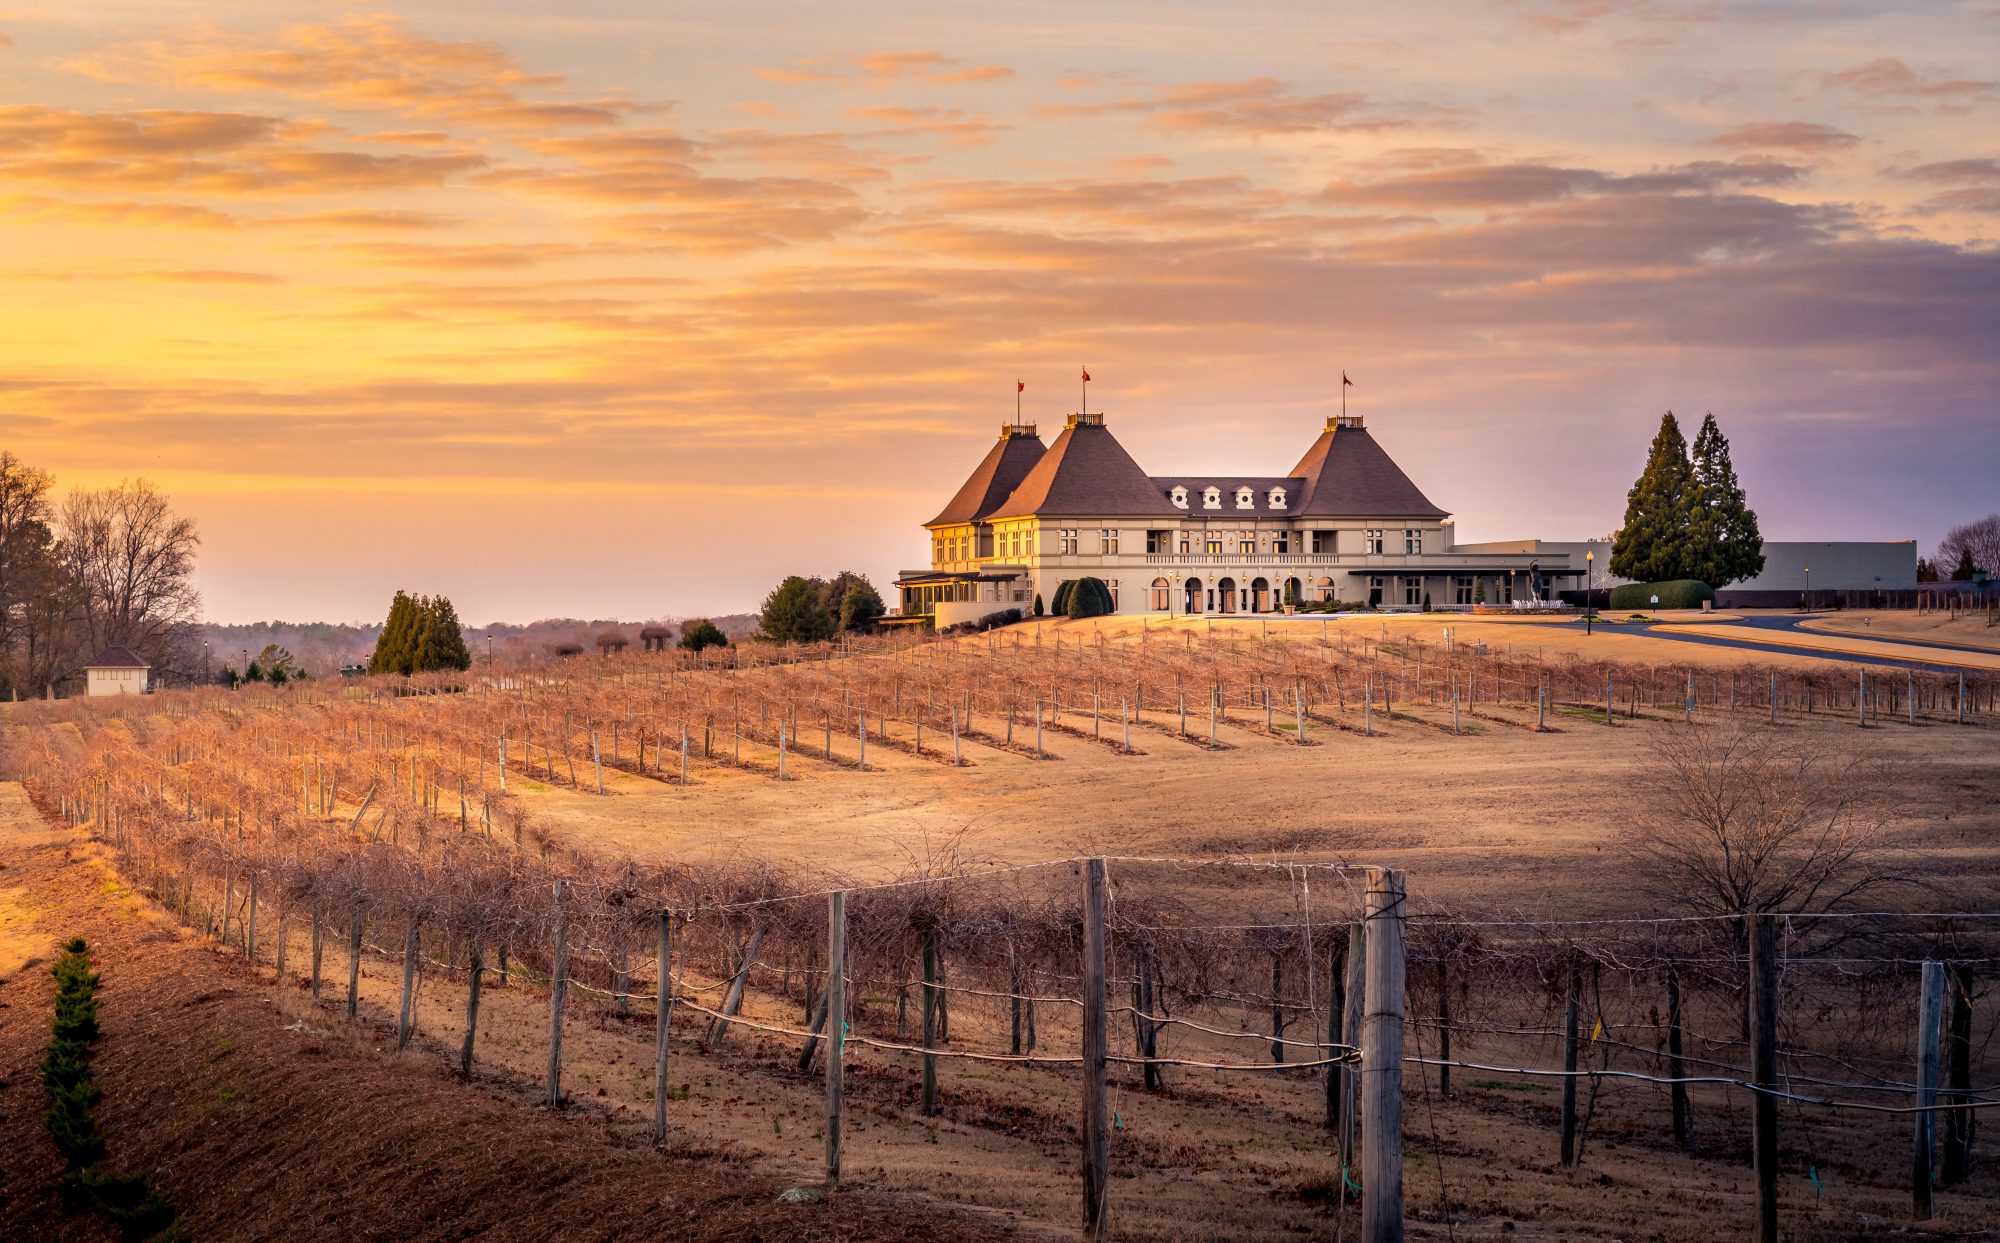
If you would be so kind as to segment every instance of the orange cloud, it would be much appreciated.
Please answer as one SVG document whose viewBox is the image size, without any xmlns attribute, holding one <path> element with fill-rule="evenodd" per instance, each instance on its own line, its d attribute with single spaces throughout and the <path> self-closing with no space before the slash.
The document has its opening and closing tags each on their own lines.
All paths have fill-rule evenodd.
<svg viewBox="0 0 2000 1243">
<path fill-rule="evenodd" d="M 1263 77 L 1246 80 L 1184 83 L 1157 88 L 1153 94 L 1092 103 L 1043 105 L 1038 114 L 1051 119 L 1122 114 L 1142 115 L 1150 124 L 1166 130 L 1234 132 L 1254 136 L 1298 134 L 1327 131 L 1363 131 L 1395 128 L 1413 124 L 1420 116 L 1441 122 L 1444 112 L 1425 106 L 1408 107 L 1399 112 L 1388 112 L 1361 92 L 1298 93 L 1277 78 Z"/>
<path fill-rule="evenodd" d="M 479 128 L 528 131 L 611 124 L 641 106 L 619 98 L 576 101 L 529 98 L 526 93 L 554 90 L 564 83 L 559 75 L 529 73 L 497 45 L 481 41 L 442 41 L 414 36 L 399 18 L 351 17 L 337 24 L 291 27 L 271 40 L 211 30 L 182 38 L 144 41 L 72 59 L 63 67 L 111 82 L 144 82 L 224 94 L 270 95 L 315 101 L 358 111 L 383 111 L 415 117 L 445 117 Z"/>
<path fill-rule="evenodd" d="M 1709 141 L 1712 145 L 1738 149 L 1821 151 L 1845 149 L 1857 145 L 1861 140 L 1855 135 L 1822 123 L 1792 121 L 1788 122 L 1756 122 L 1737 125 L 1714 136 Z"/>
<path fill-rule="evenodd" d="M 270 117 L 243 114 L 149 110 L 120 113 L 89 113 L 37 105 L 0 107 L 0 180 L 97 190 L 110 186 L 131 189 L 175 189 L 208 194 L 343 192 L 432 186 L 487 164 L 485 157 L 468 153 L 430 155 L 382 154 L 317 149 L 300 145 L 300 135 L 317 131 Z"/>
<path fill-rule="evenodd" d="M 1922 73 L 1896 57 L 1882 57 L 1851 69 L 1819 76 L 1822 89 L 1837 90 L 1868 98 L 1882 100 L 1920 100 L 1934 102 L 1939 109 L 1960 112 L 2000 100 L 2000 81 L 1949 77 L 1942 73 Z"/>
<path fill-rule="evenodd" d="M 997 65 L 972 65 L 932 50 L 905 50 L 901 51 L 873 51 L 845 57 L 833 55 L 805 58 L 783 67 L 755 67 L 752 71 L 768 80 L 784 83 L 831 81 L 856 78 L 878 84 L 904 79 L 915 79 L 944 84 L 984 83 L 1014 78 L 1013 69 Z"/>
</svg>

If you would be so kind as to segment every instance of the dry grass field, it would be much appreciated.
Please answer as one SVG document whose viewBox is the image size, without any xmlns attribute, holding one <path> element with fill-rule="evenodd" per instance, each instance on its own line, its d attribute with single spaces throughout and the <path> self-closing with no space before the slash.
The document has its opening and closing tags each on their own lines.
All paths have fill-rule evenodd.
<svg viewBox="0 0 2000 1243">
<path fill-rule="evenodd" d="M 269 906 L 247 966 L 242 915 L 221 925 L 231 949 L 212 968 L 268 991 L 287 1024 L 352 1032 L 342 1015 L 348 958 L 333 928 L 317 1003 L 305 985 L 311 887 L 279 890 L 295 846 L 253 852 L 261 816 L 356 850 L 433 851 L 530 827 L 522 852 L 643 879 L 693 868 L 701 878 L 780 867 L 790 889 L 872 885 L 926 872 L 954 879 L 927 887 L 967 920 L 1074 905 L 1073 867 L 1006 871 L 1043 861 L 1110 855 L 1121 937 L 1187 928 L 1213 980 L 1179 985 L 1163 1054 L 1183 1061 L 1263 1061 L 1275 1007 L 1290 1039 L 1311 1045 L 1328 978 L 1284 940 L 1296 932 L 1319 954 L 1329 932 L 1357 916 L 1355 895 L 1324 866 L 1377 863 L 1406 871 L 1413 925 L 1407 1053 L 1434 1055 L 1447 1022 L 1455 1071 L 1405 1068 L 1405 1183 L 1413 1238 L 1657 1240 L 1743 1238 L 1754 1185 L 1743 1091 L 1718 1084 L 1692 1088 L 1695 1134 L 1676 1147 L 1661 1085 L 1595 1078 L 1583 1090 L 1583 1155 L 1572 1169 L 1558 1162 L 1555 1081 L 1511 1071 L 1561 1064 L 1559 1027 L 1568 967 L 1587 960 L 1583 1066 L 1660 1073 L 1668 969 L 1683 972 L 1693 1072 L 1740 1078 L 1740 962 L 1681 946 L 1666 960 L 1618 923 L 1663 911 L 1645 873 L 1626 849 L 1657 739 L 1686 729 L 1679 679 L 1696 678 L 1695 731 L 1717 732 L 1765 719 L 1768 678 L 1788 678 L 1780 731 L 1852 762 L 1894 766 L 1897 793 L 1884 856 L 1910 882 L 1872 895 L 1897 910 L 2000 910 L 2000 721 L 1981 702 L 1960 726 L 1934 678 L 1909 724 L 1909 703 L 1878 702 L 1866 729 L 1833 697 L 1852 684 L 1854 668 L 1797 655 L 1694 646 L 1614 626 L 1585 637 L 1580 627 L 1509 618 L 1185 622 L 1146 629 L 1142 649 L 1171 665 L 1132 720 L 1076 669 L 1129 670 L 1142 638 L 1133 624 L 1052 623 L 962 639 L 942 663 L 916 648 L 839 661 L 839 702 L 869 717 L 867 768 L 832 710 L 833 680 L 806 665 L 695 674 L 706 699 L 632 664 L 516 705 L 504 695 L 207 702 L 160 721 L 87 717 L 16 723 L 9 753 L 34 768 L 47 798 L 51 755 L 95 765 L 68 781 L 66 799 L 115 802 L 121 749 L 166 763 L 134 793 L 177 822 L 182 800 L 239 876 L 265 869 L 267 892 L 297 893 L 285 930 L 288 970 L 273 970 L 278 931 Z M 936 1115 L 920 1109 L 919 1057 L 859 1042 L 915 1040 L 915 973 L 909 927 L 869 925 L 848 1054 L 847 1183 L 913 1214 L 956 1203 L 1020 1237 L 1070 1237 L 1077 1217 L 1078 1070 L 940 1057 Z M 1157 1092 L 1129 1064 L 1112 1071 L 1112 1212 L 1115 1238 L 1177 1240 L 1357 1237 L 1319 1072 L 1167 1069 Z M 752 907 L 777 928 L 761 959 L 747 966 L 742 1025 L 710 1049 L 696 1005 L 715 1006 L 749 926 L 708 898 L 720 920 L 679 961 L 667 1151 L 739 1164 L 768 1187 L 819 1176 L 823 1087 L 798 1065 L 824 907 L 814 898 Z M 1788 930 L 1783 1039 L 1789 1083 L 1802 1095 L 1899 1104 L 1908 1098 L 1920 937 L 1859 947 Z M 1787 1238 L 1980 1237 L 2000 1224 L 2000 1184 L 1984 1173 L 1939 1195 L 1937 1217 L 1918 1228 L 1908 1218 L 1908 1116 L 1787 1103 L 1780 1181 Z M 573 944 L 564 1084 L 576 1111 L 642 1143 L 651 1130 L 654 1051 L 650 946 L 599 904 Z M 473 1063 L 481 1083 L 532 1091 L 548 1044 L 547 962 L 513 923 L 517 966 L 485 988 Z M 455 1065 L 466 1012 L 465 940 L 448 929 L 469 898 L 437 899 L 440 932 L 413 961 L 412 1021 L 424 1065 Z M 982 971 L 1001 925 L 969 922 L 948 947 L 951 1053 L 1006 1054 L 1010 1008 Z M 403 899 L 376 895 L 367 924 L 358 1007 L 365 1041 L 389 1056 L 404 992 Z M 175 926 L 200 945 L 218 904 L 238 912 L 243 888 L 189 879 L 177 858 L 204 858 L 196 846 L 124 846 L 131 878 L 194 927 Z M 1973 970 L 1972 1082 L 2000 1083 L 2000 997 Z M 1077 1013 L 1059 1000 L 1038 1008 L 1040 1050 L 1074 1051 Z M 1077 990 L 1058 935 L 1026 991 L 1071 996 Z M 505 795 L 487 757 L 494 720 L 511 735 Z M 876 718 L 889 684 L 938 700 Z M 1581 692 L 1610 676 L 1618 688 L 1613 719 Z M 696 722 L 686 785 L 677 771 L 677 731 Z M 1345 673 L 1289 698 L 1318 660 Z M 1135 1020 L 1115 1018 L 1113 1049 L 1133 1050 Z M 99 839 L 127 833 L 116 815 L 87 827 Z M 1210 743 L 1210 675 L 1225 687 Z M 1554 692 L 1540 711 L 1523 668 Z M 1136 970 L 1114 945 L 1113 979 Z"/>
</svg>

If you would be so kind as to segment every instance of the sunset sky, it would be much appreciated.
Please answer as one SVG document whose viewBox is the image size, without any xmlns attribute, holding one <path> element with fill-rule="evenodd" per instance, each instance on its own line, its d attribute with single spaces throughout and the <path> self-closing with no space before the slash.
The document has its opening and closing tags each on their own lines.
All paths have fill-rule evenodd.
<svg viewBox="0 0 2000 1243">
<path fill-rule="evenodd" d="M 1282 473 L 1312 439 L 1349 371 L 1353 408 L 1469 539 L 1598 536 L 1614 528 L 1661 411 L 1719 416 L 1767 538 L 1918 538 L 2000 504 L 2000 0 L 1961 4 L 1394 3 L 932 4 L 433 3 L 347 10 L 320 4 L 84 1 L 0 8 L 0 443 L 72 487 L 149 477 L 201 524 L 206 610 L 217 621 L 380 618 L 394 588 L 449 593 L 469 623 L 560 615 L 646 617 L 751 608 L 783 573 L 859 569 L 886 583 L 929 555 L 922 530 L 1013 413 L 1016 378 L 1047 439 L 1076 406 L 1079 365 L 1118 437 L 1152 473 Z"/>
</svg>

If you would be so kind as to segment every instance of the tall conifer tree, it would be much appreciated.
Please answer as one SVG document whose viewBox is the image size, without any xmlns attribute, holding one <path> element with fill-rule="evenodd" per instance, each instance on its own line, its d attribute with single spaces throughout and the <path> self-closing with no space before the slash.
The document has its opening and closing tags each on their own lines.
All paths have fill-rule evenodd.
<svg viewBox="0 0 2000 1243">
<path fill-rule="evenodd" d="M 1638 582 L 1658 582 L 1693 577 L 1686 556 L 1689 517 L 1696 485 L 1687 455 L 1687 443 L 1671 410 L 1665 414 L 1651 447 L 1645 468 L 1628 493 L 1628 504 L 1623 524 L 1615 536 L 1610 568 L 1614 575 Z"/>
<path fill-rule="evenodd" d="M 402 590 L 397 590 L 382 632 L 370 657 L 369 674 L 407 673 L 418 620 L 418 602 Z"/>
<path fill-rule="evenodd" d="M 1762 571 L 1765 561 L 1758 521 L 1734 472 L 1728 441 L 1720 431 L 1714 415 L 1708 413 L 1694 443 L 1691 467 L 1694 485 L 1689 521 L 1689 573 L 1685 575 L 1717 588 L 1753 577 Z"/>
</svg>

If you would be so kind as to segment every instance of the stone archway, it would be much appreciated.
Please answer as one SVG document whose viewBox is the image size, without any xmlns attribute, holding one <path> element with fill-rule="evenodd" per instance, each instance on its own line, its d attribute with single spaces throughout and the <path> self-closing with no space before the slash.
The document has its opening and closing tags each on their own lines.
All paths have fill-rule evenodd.
<svg viewBox="0 0 2000 1243">
<path fill-rule="evenodd" d="M 1217 581 L 1216 589 L 1218 594 L 1218 612 L 1229 614 L 1238 611 L 1237 590 L 1235 579 L 1225 576 Z"/>
<path fill-rule="evenodd" d="M 1260 576 L 1253 579 L 1250 585 L 1250 611 L 1261 613 L 1272 611 L 1273 605 L 1270 584 L 1266 578 Z"/>
<path fill-rule="evenodd" d="M 1185 584 L 1185 606 L 1184 611 L 1189 614 L 1197 614 L 1203 612 L 1203 584 L 1201 579 L 1190 577 Z"/>
</svg>

